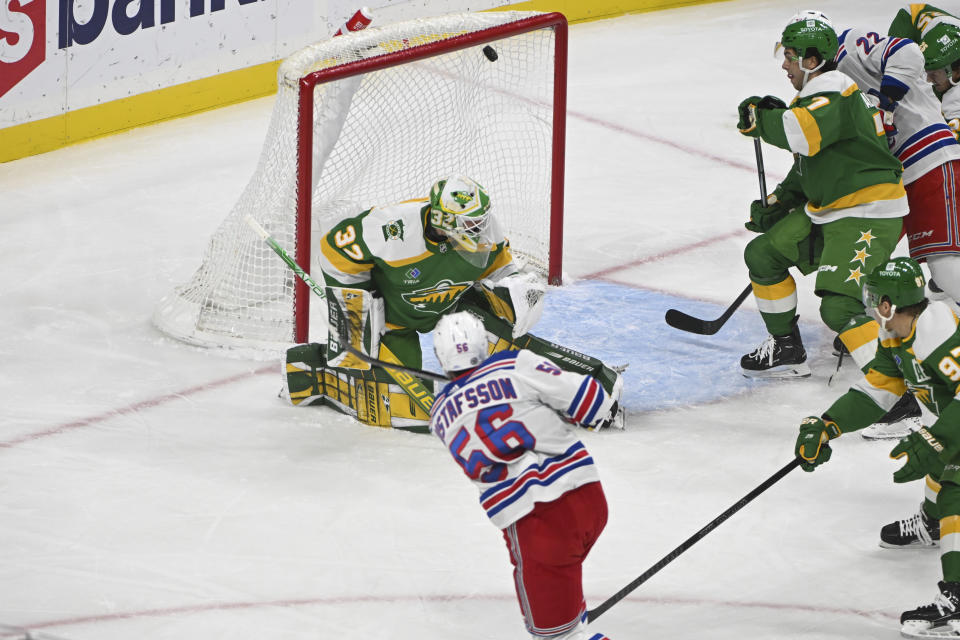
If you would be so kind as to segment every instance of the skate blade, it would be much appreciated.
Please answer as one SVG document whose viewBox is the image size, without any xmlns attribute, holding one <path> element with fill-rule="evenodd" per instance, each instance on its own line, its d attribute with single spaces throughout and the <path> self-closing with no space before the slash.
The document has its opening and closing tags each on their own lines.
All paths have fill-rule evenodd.
<svg viewBox="0 0 960 640">
<path fill-rule="evenodd" d="M 798 364 L 784 365 L 761 371 L 757 371 L 742 369 L 741 370 L 744 377 L 756 379 L 779 379 L 800 378 L 811 377 L 811 371 L 809 366 L 805 363 Z"/>
<path fill-rule="evenodd" d="M 900 550 L 939 550 L 939 541 L 935 541 L 931 544 L 926 544 L 922 542 L 917 542 L 905 545 L 898 545 L 887 543 L 881 540 L 878 544 L 882 548 Z"/>
<path fill-rule="evenodd" d="M 923 425 L 918 418 L 907 418 L 898 422 L 889 424 L 879 423 L 869 426 L 862 430 L 861 435 L 864 439 L 871 440 L 878 440 L 901 439 L 920 429 Z"/>
<path fill-rule="evenodd" d="M 905 638 L 914 638 L 918 639 L 935 638 L 960 638 L 960 633 L 955 621 L 946 625 L 942 625 L 934 627 L 927 622 L 923 621 L 907 621 L 901 625 L 901 636 Z"/>
</svg>

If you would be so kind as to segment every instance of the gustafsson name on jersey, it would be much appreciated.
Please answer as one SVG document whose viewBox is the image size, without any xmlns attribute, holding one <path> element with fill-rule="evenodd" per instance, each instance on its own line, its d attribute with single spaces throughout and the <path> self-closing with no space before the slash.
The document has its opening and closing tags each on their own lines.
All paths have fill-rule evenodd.
<svg viewBox="0 0 960 640">
<path fill-rule="evenodd" d="M 456 393 L 445 400 L 434 416 L 434 428 L 437 434 L 444 438 L 446 427 L 452 423 L 466 410 L 470 410 L 489 405 L 517 399 L 517 395 L 512 381 L 508 378 L 498 378 L 472 384 Z"/>
</svg>

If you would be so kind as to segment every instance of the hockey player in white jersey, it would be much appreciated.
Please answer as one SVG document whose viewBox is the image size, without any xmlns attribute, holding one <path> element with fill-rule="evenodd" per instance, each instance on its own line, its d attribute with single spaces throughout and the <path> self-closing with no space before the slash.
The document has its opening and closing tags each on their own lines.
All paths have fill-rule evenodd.
<svg viewBox="0 0 960 640">
<path fill-rule="evenodd" d="M 919 262 L 927 261 L 933 278 L 951 297 L 960 298 L 960 242 L 955 233 L 959 219 L 953 199 L 960 190 L 960 145 L 943 116 L 940 103 L 926 79 L 924 55 L 918 43 L 908 39 L 889 36 L 851 27 L 838 35 L 840 45 L 836 58 L 838 69 L 853 79 L 862 91 L 877 100 L 890 149 L 904 166 L 903 179 L 911 211 L 904 221 L 911 257 Z"/>
<path fill-rule="evenodd" d="M 431 429 L 480 492 L 480 504 L 493 524 L 502 530 L 514 569 L 515 589 L 528 631 L 535 637 L 556 640 L 605 640 L 607 636 L 587 630 L 587 612 L 582 589 L 582 563 L 607 522 L 607 505 L 594 461 L 574 431 L 578 426 L 592 428 L 617 405 L 594 377 L 564 371 L 545 358 L 527 350 L 499 352 L 489 358 L 487 337 L 483 322 L 470 312 L 458 312 L 442 317 L 433 332 L 434 349 L 441 366 L 453 379 L 436 397 L 431 416 Z"/>
</svg>

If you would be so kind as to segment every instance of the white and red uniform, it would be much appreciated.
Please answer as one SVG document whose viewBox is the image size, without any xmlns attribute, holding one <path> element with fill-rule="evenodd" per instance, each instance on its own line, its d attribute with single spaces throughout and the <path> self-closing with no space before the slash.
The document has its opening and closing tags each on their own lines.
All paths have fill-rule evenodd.
<svg viewBox="0 0 960 640">
<path fill-rule="evenodd" d="M 511 557 L 518 600 L 528 629 L 535 637 L 606 638 L 601 634 L 587 635 L 581 576 L 582 563 L 607 522 L 607 507 L 595 463 L 567 419 L 591 427 L 609 413 L 613 401 L 594 377 L 563 371 L 546 359 L 528 351 L 503 351 L 492 356 L 478 367 L 450 382 L 434 400 L 430 430 L 443 441 L 452 456 L 479 490 L 480 504 L 494 525 L 502 529 Z"/>
<path fill-rule="evenodd" d="M 930 256 L 960 253 L 960 219 L 954 199 L 960 191 L 960 145 L 942 113 L 940 103 L 926 79 L 923 54 L 918 45 L 911 40 L 855 29 L 848 29 L 839 35 L 840 46 L 836 58 L 839 71 L 853 79 L 863 93 L 877 97 L 881 94 L 903 95 L 893 113 L 896 134 L 892 152 L 904 166 L 903 180 L 907 193 L 910 212 L 904 221 L 911 257 L 923 262 Z M 940 278 L 933 274 L 935 280 L 942 286 L 950 284 Z"/>
</svg>

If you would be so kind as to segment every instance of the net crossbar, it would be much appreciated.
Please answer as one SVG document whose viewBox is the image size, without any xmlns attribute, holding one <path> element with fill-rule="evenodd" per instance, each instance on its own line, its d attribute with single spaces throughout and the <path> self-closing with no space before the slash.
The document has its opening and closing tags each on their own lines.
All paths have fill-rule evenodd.
<svg viewBox="0 0 960 640">
<path fill-rule="evenodd" d="M 563 141 L 565 102 L 566 22 L 562 15 L 531 12 L 489 12 L 455 14 L 363 30 L 313 45 L 290 56 L 279 68 L 277 98 L 258 166 L 239 200 L 209 241 L 201 265 L 192 278 L 160 301 L 153 322 L 168 335 L 196 345 L 273 352 L 309 338 L 309 290 L 243 221 L 248 214 L 256 220 L 310 273 L 312 245 L 337 221 L 377 205 L 425 197 L 434 181 L 450 175 L 468 175 L 484 186 L 518 260 L 559 284 L 562 238 Z"/>
</svg>

